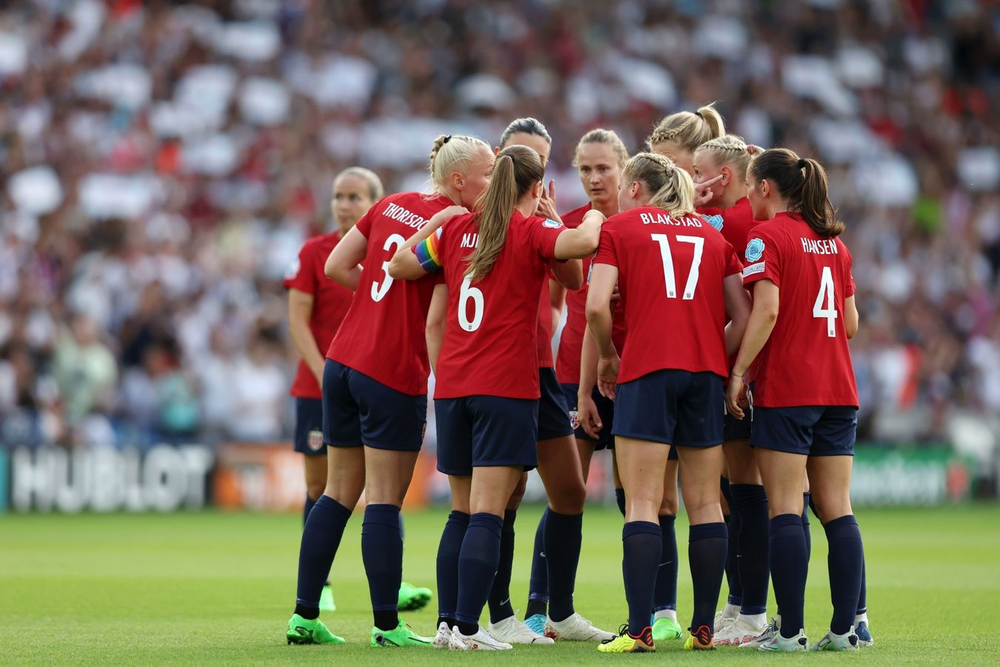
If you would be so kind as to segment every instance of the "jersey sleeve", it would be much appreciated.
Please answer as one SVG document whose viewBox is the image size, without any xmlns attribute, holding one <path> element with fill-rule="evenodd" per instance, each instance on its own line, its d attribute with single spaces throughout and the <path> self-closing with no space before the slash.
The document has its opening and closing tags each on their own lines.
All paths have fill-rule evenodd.
<svg viewBox="0 0 1000 667">
<path fill-rule="evenodd" d="M 376 209 L 381 210 L 380 202 L 367 211 L 358 221 L 355 226 L 365 237 L 367 239 L 369 239 L 371 235 L 371 230 Z"/>
<path fill-rule="evenodd" d="M 439 227 L 436 232 L 414 246 L 412 250 L 416 256 L 421 267 L 429 273 L 439 272 L 443 265 L 440 253 L 443 228 Z"/>
<path fill-rule="evenodd" d="M 769 279 L 780 288 L 781 284 L 781 268 L 779 242 L 776 236 L 765 226 L 754 231 L 747 245 L 745 253 L 745 265 L 743 271 L 744 284 L 749 284 L 764 279 Z"/>
<path fill-rule="evenodd" d="M 554 251 L 558 236 L 567 230 L 561 222 L 549 219 L 533 218 L 529 218 L 529 227 L 532 246 L 541 258 L 548 260 L 556 259 Z"/>
<path fill-rule="evenodd" d="M 742 274 L 744 268 L 742 263 L 739 259 L 735 250 L 730 243 L 726 243 L 726 251 L 728 255 L 728 260 L 726 265 L 725 276 L 727 277 L 736 274 Z"/>
<path fill-rule="evenodd" d="M 839 245 L 845 259 L 845 272 L 847 279 L 845 289 L 845 297 L 849 298 L 855 295 L 856 289 L 856 285 L 853 277 L 853 273 L 852 269 L 853 265 L 853 258 L 845 244 L 838 238 L 836 241 Z"/>
<path fill-rule="evenodd" d="M 601 229 L 599 244 L 592 265 L 599 263 L 618 267 L 618 261 L 614 239 L 610 231 L 606 229 Z"/>
<path fill-rule="evenodd" d="M 316 253 L 311 251 L 311 247 L 308 243 L 303 246 L 298 255 L 288 269 L 284 277 L 283 284 L 286 289 L 295 289 L 310 294 L 315 294 L 318 286 L 315 272 L 312 265 L 312 256 Z"/>
</svg>

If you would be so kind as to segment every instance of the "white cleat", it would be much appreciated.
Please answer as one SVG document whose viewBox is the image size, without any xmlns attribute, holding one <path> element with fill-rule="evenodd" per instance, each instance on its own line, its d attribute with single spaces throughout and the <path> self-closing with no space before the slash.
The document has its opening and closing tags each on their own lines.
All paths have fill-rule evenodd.
<svg viewBox="0 0 1000 667">
<path fill-rule="evenodd" d="M 859 647 L 859 639 L 852 626 L 846 633 L 839 635 L 829 632 L 817 643 L 810 648 L 814 651 L 857 651 Z"/>
<path fill-rule="evenodd" d="M 739 618 L 734 621 L 727 624 L 714 636 L 714 646 L 739 646 L 745 643 L 753 641 L 762 635 L 769 627 L 767 623 L 757 626 L 750 624 L 742 618 Z"/>
<path fill-rule="evenodd" d="M 718 635 L 726 627 L 732 624 L 737 620 L 737 616 L 733 616 L 727 615 L 728 607 L 726 609 L 718 611 L 715 616 L 713 630 L 715 635 Z"/>
<path fill-rule="evenodd" d="M 546 619 L 545 630 L 545 636 L 557 640 L 591 642 L 610 642 L 618 636 L 614 633 L 602 630 L 596 627 L 588 620 L 576 612 L 565 619 L 557 622 L 550 619 Z"/>
<path fill-rule="evenodd" d="M 486 631 L 481 628 L 474 634 L 470 636 L 463 635 L 456 625 L 452 630 L 452 634 L 456 641 L 460 642 L 465 646 L 465 650 L 508 650 L 512 648 L 511 644 L 498 641 L 489 635 Z"/>
<path fill-rule="evenodd" d="M 757 649 L 772 639 L 779 634 L 780 624 L 777 619 L 772 618 L 771 622 L 765 626 L 762 632 L 756 637 L 748 641 L 745 641 L 740 644 L 740 648 Z"/>
<path fill-rule="evenodd" d="M 441 622 L 433 641 L 433 646 L 435 649 L 454 650 L 462 651 L 467 650 L 466 644 L 456 639 L 452 631 L 445 622 Z"/>
<path fill-rule="evenodd" d="M 511 616 L 495 624 L 490 623 L 488 627 L 488 634 L 496 640 L 511 644 L 554 645 L 554 639 L 533 632 L 529 627 L 514 616 Z"/>
<path fill-rule="evenodd" d="M 777 631 L 770 639 L 759 646 L 758 650 L 764 652 L 795 652 L 808 650 L 808 638 L 804 635 L 804 630 L 800 629 L 800 632 L 795 636 L 791 638 L 785 638 Z"/>
</svg>

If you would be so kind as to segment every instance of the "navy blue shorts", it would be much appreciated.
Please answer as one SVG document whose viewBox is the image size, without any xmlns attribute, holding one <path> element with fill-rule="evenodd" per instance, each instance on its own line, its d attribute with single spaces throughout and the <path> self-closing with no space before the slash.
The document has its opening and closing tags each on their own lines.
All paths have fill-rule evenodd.
<svg viewBox="0 0 1000 667">
<path fill-rule="evenodd" d="M 723 443 L 724 403 L 723 378 L 711 372 L 693 373 L 681 370 L 665 369 L 645 375 L 635 380 L 618 385 L 613 433 L 617 436 L 632 438 L 684 447 L 712 447 Z"/>
<path fill-rule="evenodd" d="M 556 377 L 554 369 L 549 367 L 539 368 L 540 396 L 538 411 L 538 441 L 540 441 L 574 435 L 574 431 L 570 419 L 566 399 Z"/>
<path fill-rule="evenodd" d="M 353 369 L 329 359 L 324 366 L 323 387 L 323 438 L 329 447 L 353 447 L 368 446 L 374 448 L 398 451 L 420 451 L 426 427 L 427 395 L 413 396 L 399 392 Z"/>
<path fill-rule="evenodd" d="M 561 385 L 569 410 L 570 420 L 574 435 L 578 439 L 595 444 L 595 451 L 614 448 L 614 437 L 611 432 L 610 426 L 614 422 L 615 402 L 603 396 L 595 386 L 592 391 L 592 397 L 595 403 L 601 423 L 605 426 L 599 431 L 597 439 L 590 437 L 579 424 L 578 417 L 578 398 L 579 384 L 563 384 Z"/>
<path fill-rule="evenodd" d="M 754 410 L 751 446 L 785 452 L 813 456 L 853 456 L 857 425 L 857 408 L 850 406 L 811 406 L 772 408 L 757 406 Z"/>
<path fill-rule="evenodd" d="M 294 451 L 309 456 L 326 454 L 326 447 L 323 434 L 323 403 L 322 399 L 295 397 L 296 414 L 294 440 Z"/>
<path fill-rule="evenodd" d="M 735 418 L 727 412 L 724 418 L 724 441 L 745 440 L 749 440 L 751 436 L 751 425 L 753 417 L 753 408 L 744 408 L 744 418 L 741 420 Z"/>
<path fill-rule="evenodd" d="M 437 427 L 437 469 L 445 475 L 470 476 L 474 467 L 517 466 L 530 470 L 537 466 L 538 416 L 538 401 L 487 396 L 482 395 L 448 399 L 435 399 L 435 411 Z"/>
</svg>

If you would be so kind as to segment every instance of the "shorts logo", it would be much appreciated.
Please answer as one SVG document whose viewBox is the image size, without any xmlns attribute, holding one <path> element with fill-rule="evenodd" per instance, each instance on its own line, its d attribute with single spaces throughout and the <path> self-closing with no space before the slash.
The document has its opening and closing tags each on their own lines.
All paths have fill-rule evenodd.
<svg viewBox="0 0 1000 667">
<path fill-rule="evenodd" d="M 713 227 L 720 232 L 723 228 L 724 224 L 724 220 L 721 215 L 715 214 L 717 215 L 702 215 L 701 217 Z"/>
<path fill-rule="evenodd" d="M 574 431 L 578 429 L 580 425 L 578 418 L 578 410 L 570 410 L 568 414 L 569 414 L 570 422 L 571 427 Z"/>
<path fill-rule="evenodd" d="M 744 278 L 755 274 L 764 272 L 765 268 L 765 262 L 762 261 L 757 263 L 750 265 L 744 268 L 743 273 Z"/>
<path fill-rule="evenodd" d="M 323 436 L 322 431 L 316 430 L 311 430 L 308 435 L 308 439 L 307 443 L 310 450 L 318 452 L 323 448 Z"/>
<path fill-rule="evenodd" d="M 543 226 L 547 228 L 556 229 L 560 228 L 564 225 L 560 222 L 555 220 L 547 219 L 543 222 Z"/>
<path fill-rule="evenodd" d="M 765 247 L 764 242 L 759 238 L 755 238 L 750 240 L 746 248 L 745 257 L 748 262 L 756 262 L 762 258 Z"/>
</svg>

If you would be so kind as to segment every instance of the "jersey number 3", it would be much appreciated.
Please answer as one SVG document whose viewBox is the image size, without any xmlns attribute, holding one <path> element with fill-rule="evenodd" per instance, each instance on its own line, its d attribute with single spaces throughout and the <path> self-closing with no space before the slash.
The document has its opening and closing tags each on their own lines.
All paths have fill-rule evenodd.
<svg viewBox="0 0 1000 667">
<path fill-rule="evenodd" d="M 393 278 L 387 274 L 391 258 L 395 254 L 396 250 L 406 242 L 405 238 L 398 234 L 391 234 L 386 240 L 382 249 L 389 252 L 389 260 L 384 261 L 381 268 L 384 275 L 384 279 L 381 284 L 377 281 L 373 281 L 371 285 L 371 297 L 373 301 L 378 302 L 385 297 L 390 288 L 393 283 Z"/>
<path fill-rule="evenodd" d="M 682 300 L 693 300 L 699 277 L 700 264 L 702 259 L 705 239 L 701 237 L 689 236 L 677 236 L 676 241 L 684 243 L 688 243 L 694 245 L 694 254 L 690 271 L 684 288 Z M 651 238 L 659 244 L 662 260 L 667 298 L 677 298 L 676 282 L 669 237 L 665 234 L 651 234 Z"/>
<path fill-rule="evenodd" d="M 830 267 L 823 267 L 822 271 L 820 288 L 815 302 L 813 308 L 813 317 L 827 320 L 827 335 L 832 338 L 836 336 L 836 321 L 838 314 L 835 307 L 834 294 L 834 283 Z"/>
</svg>

